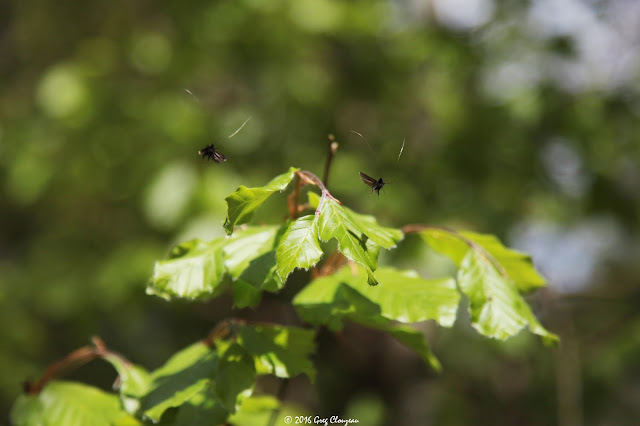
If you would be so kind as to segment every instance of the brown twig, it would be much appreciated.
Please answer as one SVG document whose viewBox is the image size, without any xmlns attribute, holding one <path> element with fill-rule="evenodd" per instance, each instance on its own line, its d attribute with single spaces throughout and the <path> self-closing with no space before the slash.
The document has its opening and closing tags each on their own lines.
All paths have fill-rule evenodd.
<svg viewBox="0 0 640 426">
<path fill-rule="evenodd" d="M 234 334 L 236 324 L 242 321 L 241 320 L 233 319 L 226 319 L 217 324 L 215 328 L 210 332 L 208 336 L 201 340 L 202 343 L 209 347 L 213 347 L 216 340 L 223 339 L 229 336 Z"/>
<path fill-rule="evenodd" d="M 347 264 L 348 260 L 342 253 L 338 251 L 334 251 L 327 259 L 320 268 L 313 268 L 311 273 L 314 279 L 319 277 L 331 275 L 337 271 L 341 267 L 346 264 Z"/>
<path fill-rule="evenodd" d="M 337 151 L 339 144 L 335 140 L 335 136 L 330 133 L 328 137 L 329 141 L 329 148 L 325 165 L 323 178 L 323 182 L 326 188 L 328 186 L 328 182 L 330 169 L 332 162 L 334 156 Z"/>
<path fill-rule="evenodd" d="M 94 346 L 84 346 L 73 351 L 63 358 L 51 364 L 37 381 L 33 383 L 26 381 L 23 386 L 25 392 L 32 395 L 38 394 L 50 380 L 60 376 L 70 370 L 82 366 L 96 358 L 104 358 L 108 356 L 116 357 L 120 359 L 127 365 L 132 365 L 129 361 L 121 355 L 108 349 L 103 341 L 95 335 L 92 339 Z"/>
</svg>

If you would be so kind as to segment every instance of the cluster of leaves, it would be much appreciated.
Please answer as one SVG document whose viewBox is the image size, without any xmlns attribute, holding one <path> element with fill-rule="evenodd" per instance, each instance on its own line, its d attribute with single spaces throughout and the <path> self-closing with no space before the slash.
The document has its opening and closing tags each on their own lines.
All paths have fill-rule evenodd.
<svg viewBox="0 0 640 426">
<path fill-rule="evenodd" d="M 12 413 L 12 419 L 15 425 L 135 425 L 147 422 L 180 425 L 220 424 L 226 420 L 244 424 L 265 419 L 280 403 L 269 395 L 253 396 L 253 387 L 258 375 L 271 374 L 285 379 L 302 373 L 313 379 L 315 372 L 308 358 L 314 351 L 314 331 L 291 327 L 252 325 L 236 321 L 227 321 L 220 324 L 209 337 L 177 352 L 161 367 L 151 372 L 140 366 L 132 364 L 119 355 L 98 346 L 91 354 L 110 363 L 118 373 L 117 387 L 119 394 L 112 394 L 84 384 L 62 381 L 51 381 L 42 386 L 34 387 L 16 401 Z"/>
<path fill-rule="evenodd" d="M 311 281 L 294 297 L 292 302 L 300 318 L 308 324 L 338 331 L 349 321 L 384 331 L 413 350 L 428 364 L 439 370 L 440 365 L 421 333 L 408 324 L 432 319 L 444 327 L 453 326 L 462 295 L 468 297 L 472 326 L 482 335 L 503 340 L 515 335 L 526 327 L 550 344 L 558 339 L 538 322 L 521 294 L 546 285 L 527 255 L 505 247 L 493 236 L 432 226 L 412 225 L 397 229 L 380 226 L 373 217 L 359 214 L 342 205 L 313 173 L 292 168 L 262 187 L 250 188 L 242 186 L 226 198 L 228 211 L 224 227 L 228 235 L 208 242 L 194 240 L 177 245 L 166 260 L 157 261 L 148 292 L 167 299 L 203 300 L 231 290 L 236 308 L 258 305 L 263 292 L 276 292 L 283 288 L 293 269 L 316 268 Z M 156 371 L 149 372 L 107 351 L 101 357 L 112 363 L 119 375 L 119 395 L 111 394 L 84 385 L 64 382 L 50 382 L 40 390 L 21 397 L 14 407 L 13 419 L 16 424 L 36 424 L 42 419 L 64 419 L 64 424 L 136 424 L 147 421 L 178 425 L 197 424 L 204 418 L 208 424 L 243 422 L 237 418 L 264 417 L 280 403 L 272 397 L 253 395 L 256 376 L 268 373 L 284 379 L 305 373 L 313 382 L 316 373 L 309 357 L 314 351 L 315 330 L 273 325 L 252 324 L 232 320 L 224 322 L 206 339 L 178 352 Z M 380 249 L 394 248 L 407 233 L 416 233 L 433 249 L 451 259 L 458 267 L 457 277 L 423 279 L 416 271 L 377 266 Z M 294 189 L 289 198 L 290 219 L 281 225 L 248 226 L 255 210 L 274 193 L 283 191 L 293 183 Z M 322 193 L 308 192 L 308 203 L 299 206 L 300 187 L 306 184 L 316 185 Z M 333 239 L 337 242 L 337 254 L 328 255 L 321 268 L 316 267 Z M 78 407 L 92 407 L 90 412 Z"/>
</svg>

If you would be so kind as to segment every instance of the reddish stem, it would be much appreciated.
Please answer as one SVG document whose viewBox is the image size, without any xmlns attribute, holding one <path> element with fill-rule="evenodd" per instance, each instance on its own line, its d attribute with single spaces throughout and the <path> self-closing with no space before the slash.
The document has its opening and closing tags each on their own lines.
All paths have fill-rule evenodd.
<svg viewBox="0 0 640 426">
<path fill-rule="evenodd" d="M 72 369 L 75 369 L 83 365 L 96 358 L 104 358 L 108 356 L 114 356 L 119 358 L 127 365 L 131 364 L 128 360 L 121 355 L 108 349 L 103 341 L 95 335 L 92 339 L 94 346 L 86 346 L 76 349 L 60 360 L 56 361 L 50 365 L 39 379 L 34 383 L 27 381 L 23 384 L 24 391 L 29 394 L 34 395 L 39 393 L 49 381 L 62 375 Z"/>
</svg>

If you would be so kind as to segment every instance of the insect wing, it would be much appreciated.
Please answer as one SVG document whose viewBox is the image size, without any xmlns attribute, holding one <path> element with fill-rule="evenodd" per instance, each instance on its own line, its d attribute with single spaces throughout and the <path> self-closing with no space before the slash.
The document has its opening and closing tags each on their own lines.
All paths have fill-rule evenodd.
<svg viewBox="0 0 640 426">
<path fill-rule="evenodd" d="M 205 146 L 197 153 L 202 156 L 203 159 L 211 159 L 218 163 L 226 161 L 227 157 L 223 154 L 216 150 L 213 144 Z"/>
<path fill-rule="evenodd" d="M 220 163 L 226 161 L 227 161 L 227 157 L 223 154 L 218 151 L 214 150 L 213 151 L 212 157 L 215 162 Z"/>
<path fill-rule="evenodd" d="M 372 186 L 376 185 L 377 181 L 377 180 L 361 172 L 359 172 L 361 179 L 364 183 L 370 186 Z"/>
</svg>

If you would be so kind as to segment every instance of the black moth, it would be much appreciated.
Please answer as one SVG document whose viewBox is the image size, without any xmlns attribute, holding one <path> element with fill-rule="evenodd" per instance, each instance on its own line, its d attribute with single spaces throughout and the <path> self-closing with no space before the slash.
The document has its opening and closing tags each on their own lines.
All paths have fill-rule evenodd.
<svg viewBox="0 0 640 426">
<path fill-rule="evenodd" d="M 223 154 L 216 150 L 213 144 L 209 144 L 197 152 L 204 159 L 206 158 L 210 160 L 214 160 L 216 163 L 220 163 L 226 161 L 227 157 Z"/>
<path fill-rule="evenodd" d="M 359 174 L 363 182 L 368 185 L 372 187 L 372 190 L 370 195 L 372 195 L 374 191 L 377 191 L 379 197 L 379 194 L 380 191 L 387 182 L 383 182 L 383 178 L 381 178 L 377 180 L 361 172 L 359 172 Z"/>
</svg>

